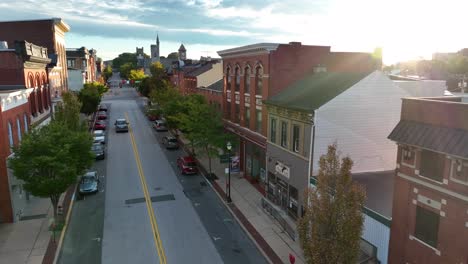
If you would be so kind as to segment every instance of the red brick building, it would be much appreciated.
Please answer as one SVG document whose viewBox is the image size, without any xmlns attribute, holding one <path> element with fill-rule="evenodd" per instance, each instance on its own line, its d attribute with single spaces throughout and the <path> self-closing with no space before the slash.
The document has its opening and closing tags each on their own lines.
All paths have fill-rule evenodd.
<svg viewBox="0 0 468 264">
<path fill-rule="evenodd" d="M 329 46 L 315 46 L 303 45 L 299 42 L 290 42 L 289 44 L 267 43 L 260 43 L 221 51 L 217 52 L 223 59 L 224 86 L 223 101 L 225 124 L 227 130 L 239 136 L 240 142 L 237 152 L 240 163 L 240 171 L 244 172 L 245 177 L 255 183 L 259 183 L 259 190 L 263 192 L 266 178 L 266 143 L 267 111 L 262 102 L 270 97 L 275 95 L 310 72 L 329 71 L 370 72 L 380 67 L 381 61 L 374 60 L 371 54 L 365 53 L 332 53 Z"/>
<path fill-rule="evenodd" d="M 446 263 L 468 263 L 468 118 L 468 104 L 462 103 L 460 98 L 454 97 L 447 98 L 403 99 L 401 120 L 389 137 L 398 144 L 397 163 L 394 191 L 391 232 L 389 254 L 389 263 L 433 264 Z"/>
<path fill-rule="evenodd" d="M 65 46 L 65 33 L 69 31 L 70 27 L 60 18 L 51 18 L 53 19 L 36 20 L 0 22 L 0 41 L 6 41 L 10 47 L 14 45 L 15 40 L 23 40 L 47 48 L 51 62 L 48 68 L 48 77 L 49 85 L 53 97 L 59 97 L 63 91 L 68 91 L 68 81 L 67 64 Z"/>
<path fill-rule="evenodd" d="M 7 169 L 7 159 L 11 154 L 11 147 L 18 144 L 21 140 L 22 134 L 28 131 L 31 125 L 38 125 L 46 120 L 50 119 L 51 107 L 50 89 L 48 84 L 47 71 L 46 65 L 51 62 L 48 56 L 47 49 L 24 41 L 16 41 L 11 49 L 6 48 L 0 49 L 0 222 L 14 222 L 17 211 L 21 210 L 21 200 L 24 196 L 21 184 Z"/>
</svg>

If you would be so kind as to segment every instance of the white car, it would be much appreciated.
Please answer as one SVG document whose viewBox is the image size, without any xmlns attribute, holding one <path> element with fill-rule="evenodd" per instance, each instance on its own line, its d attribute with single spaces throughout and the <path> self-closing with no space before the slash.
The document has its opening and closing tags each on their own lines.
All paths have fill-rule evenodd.
<svg viewBox="0 0 468 264">
<path fill-rule="evenodd" d="M 101 130 L 95 130 L 93 135 L 94 143 L 98 143 L 105 144 L 105 131 Z"/>
</svg>

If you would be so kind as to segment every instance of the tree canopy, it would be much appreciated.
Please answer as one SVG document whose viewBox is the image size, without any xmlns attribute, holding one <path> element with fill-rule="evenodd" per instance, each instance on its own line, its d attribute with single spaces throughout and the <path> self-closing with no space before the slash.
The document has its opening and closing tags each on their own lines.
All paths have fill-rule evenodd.
<svg viewBox="0 0 468 264">
<path fill-rule="evenodd" d="M 62 93 L 63 102 L 57 106 L 57 111 L 54 117 L 55 120 L 65 125 L 69 129 L 73 131 L 86 131 L 86 123 L 81 121 L 80 116 L 80 111 L 82 105 L 77 96 L 73 93 L 69 92 Z"/>
<path fill-rule="evenodd" d="M 102 73 L 105 82 L 107 82 L 109 78 L 113 75 L 112 69 L 113 68 L 109 65 L 105 67 L 103 71 L 103 75 Z"/>
<path fill-rule="evenodd" d="M 173 52 L 169 54 L 168 54 L 167 58 L 170 59 L 176 60 L 180 57 L 179 56 L 178 52 Z"/>
<path fill-rule="evenodd" d="M 82 105 L 81 108 L 81 113 L 83 113 L 89 115 L 95 112 L 100 103 L 102 95 L 104 91 L 102 87 L 108 88 L 103 85 L 98 83 L 89 83 L 84 85 L 83 89 L 79 91 L 78 97 Z"/>
<path fill-rule="evenodd" d="M 120 74 L 121 78 L 125 79 L 129 79 L 130 73 L 131 71 L 136 69 L 136 65 L 134 65 L 131 63 L 124 63 L 126 64 L 122 64 L 119 69 L 120 70 Z"/>
<path fill-rule="evenodd" d="M 69 129 L 66 121 L 54 119 L 47 125 L 32 130 L 24 136 L 21 144 L 13 148 L 14 156 L 9 162 L 9 166 L 13 171 L 16 177 L 24 182 L 24 188 L 36 197 L 50 197 L 54 210 L 54 217 L 57 218 L 57 206 L 61 194 L 66 191 L 68 187 L 77 181 L 77 177 L 83 174 L 88 167 L 92 164 L 94 157 L 90 150 L 92 142 L 91 137 L 87 131 L 76 131 Z"/>
<path fill-rule="evenodd" d="M 327 154 L 321 156 L 319 162 L 320 166 L 315 188 L 309 189 L 304 198 L 304 203 L 306 208 L 304 216 L 299 219 L 298 224 L 298 231 L 301 245 L 306 259 L 306 263 L 312 264 L 331 263 L 357 263 L 358 257 L 360 253 L 360 240 L 364 218 L 362 211 L 364 204 L 365 196 L 365 192 L 362 187 L 352 181 L 351 170 L 353 164 L 352 160 L 348 157 L 343 158 L 340 162 L 337 152 L 337 145 L 329 145 Z"/>
<path fill-rule="evenodd" d="M 134 81 L 142 81 L 146 76 L 143 70 L 139 69 L 135 70 L 131 70 L 129 74 L 128 79 Z"/>
<path fill-rule="evenodd" d="M 121 66 L 127 63 L 131 64 L 134 67 L 138 66 L 137 65 L 137 58 L 136 53 L 121 53 L 123 54 L 119 54 L 117 58 L 113 59 L 112 64 L 114 68 L 119 69 L 120 69 Z"/>
</svg>

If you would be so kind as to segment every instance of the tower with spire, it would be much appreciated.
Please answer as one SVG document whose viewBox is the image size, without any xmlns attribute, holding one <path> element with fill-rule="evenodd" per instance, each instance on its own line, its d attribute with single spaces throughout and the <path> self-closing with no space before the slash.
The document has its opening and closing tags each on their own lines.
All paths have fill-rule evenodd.
<svg viewBox="0 0 468 264">
<path fill-rule="evenodd" d="M 186 54 L 186 50 L 183 44 L 182 43 L 178 51 L 179 56 L 179 60 L 183 61 L 187 59 Z"/>
<path fill-rule="evenodd" d="M 154 63 L 156 62 L 160 62 L 160 46 L 159 37 L 157 33 L 156 44 L 157 45 L 151 45 L 151 62 Z"/>
</svg>

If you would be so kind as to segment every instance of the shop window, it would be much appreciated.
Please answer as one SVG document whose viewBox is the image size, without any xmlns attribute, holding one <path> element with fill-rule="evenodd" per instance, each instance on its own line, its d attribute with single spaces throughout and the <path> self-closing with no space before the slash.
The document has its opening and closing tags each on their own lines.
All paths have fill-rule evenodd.
<svg viewBox="0 0 468 264">
<path fill-rule="evenodd" d="M 256 109 L 256 124 L 255 131 L 259 133 L 262 133 L 262 111 L 258 109 Z"/>
<path fill-rule="evenodd" d="M 439 224 L 440 217 L 438 213 L 432 211 L 419 206 L 416 206 L 416 219 L 415 232 L 414 236 L 425 243 L 437 249 L 437 247 Z"/>
<path fill-rule="evenodd" d="M 420 175 L 427 178 L 440 182 L 442 182 L 443 178 L 443 173 L 445 161 L 445 156 L 431 151 L 430 151 L 425 150 L 421 151 L 421 162 Z"/>
<path fill-rule="evenodd" d="M 293 126 L 293 151 L 297 153 L 300 151 L 300 126 L 295 124 Z"/>
<path fill-rule="evenodd" d="M 455 159 L 457 160 L 452 161 L 451 174 L 451 180 L 460 183 L 467 185 L 468 185 L 468 162 L 464 162 L 464 161 L 460 159 Z"/>
<path fill-rule="evenodd" d="M 18 117 L 16 121 L 17 125 L 18 141 L 20 142 L 22 139 L 21 124 L 20 120 Z"/>
<path fill-rule="evenodd" d="M 245 127 L 250 128 L 250 109 L 249 107 L 245 107 L 244 112 L 244 121 Z"/>
<path fill-rule="evenodd" d="M 240 79 L 241 81 L 240 72 L 239 74 L 240 69 L 237 67 L 236 66 L 235 73 L 235 91 L 239 92 L 240 88 Z"/>
<path fill-rule="evenodd" d="M 288 127 L 288 123 L 285 121 L 281 121 L 281 146 L 285 148 L 289 147 L 288 146 L 287 137 Z"/>
<path fill-rule="evenodd" d="M 261 67 L 259 65 L 256 69 L 255 75 L 256 79 L 256 87 L 255 94 L 258 95 L 262 95 L 263 85 L 263 71 Z"/>
<path fill-rule="evenodd" d="M 250 68 L 248 67 L 245 68 L 244 81 L 244 93 L 250 93 Z"/>
<path fill-rule="evenodd" d="M 298 190 L 294 187 L 291 185 L 289 185 L 289 201 L 288 212 L 289 214 L 293 219 L 297 219 L 298 215 Z"/>
<path fill-rule="evenodd" d="M 271 118 L 270 125 L 270 141 L 274 143 L 276 143 L 276 136 L 277 126 L 277 122 L 276 118 Z"/>
</svg>

